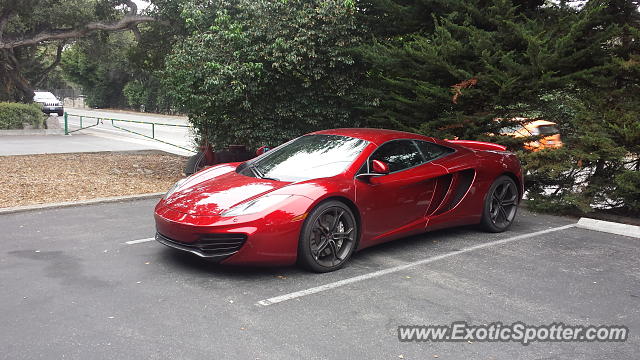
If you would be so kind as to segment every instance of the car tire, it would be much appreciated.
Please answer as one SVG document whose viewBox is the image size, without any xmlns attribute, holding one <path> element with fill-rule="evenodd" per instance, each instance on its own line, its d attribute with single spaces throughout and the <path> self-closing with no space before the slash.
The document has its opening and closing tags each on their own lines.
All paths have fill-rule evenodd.
<svg viewBox="0 0 640 360">
<path fill-rule="evenodd" d="M 495 180 L 489 189 L 485 197 L 481 222 L 481 227 L 486 231 L 496 233 L 505 231 L 512 225 L 516 215 L 520 197 L 517 185 L 511 177 L 503 175 Z"/>
<path fill-rule="evenodd" d="M 352 211 L 345 203 L 335 200 L 330 200 L 317 205 L 307 216 L 300 235 L 298 247 L 298 263 L 303 267 L 311 271 L 321 273 L 334 271 L 342 268 L 351 257 L 356 248 L 359 232 L 357 221 Z"/>
<path fill-rule="evenodd" d="M 63 116 L 64 115 L 64 111 L 58 111 L 57 114 L 59 116 Z"/>
<path fill-rule="evenodd" d="M 206 160 L 204 152 L 200 151 L 188 159 L 184 169 L 184 172 L 186 176 L 192 175 L 200 170 L 204 167 Z"/>
</svg>

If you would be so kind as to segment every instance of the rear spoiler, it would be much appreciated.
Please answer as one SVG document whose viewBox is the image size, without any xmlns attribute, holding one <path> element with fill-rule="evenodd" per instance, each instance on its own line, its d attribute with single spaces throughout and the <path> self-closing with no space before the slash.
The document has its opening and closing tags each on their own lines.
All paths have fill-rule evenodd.
<svg viewBox="0 0 640 360">
<path fill-rule="evenodd" d="M 506 151 L 508 147 L 493 143 L 487 142 L 468 140 L 444 140 L 450 143 L 460 145 L 467 148 L 475 150 L 485 150 L 502 151 Z"/>
</svg>

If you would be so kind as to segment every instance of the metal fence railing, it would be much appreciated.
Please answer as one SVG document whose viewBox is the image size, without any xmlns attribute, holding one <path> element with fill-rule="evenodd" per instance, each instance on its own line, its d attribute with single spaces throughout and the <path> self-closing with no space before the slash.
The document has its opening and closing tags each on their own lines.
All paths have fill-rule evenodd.
<svg viewBox="0 0 640 360">
<path fill-rule="evenodd" d="M 88 116 L 64 112 L 64 132 L 66 136 L 74 132 L 98 126 L 102 124 L 106 121 L 111 124 L 113 128 L 147 138 L 156 141 L 182 149 L 188 151 L 192 151 L 192 149 L 166 141 L 156 138 L 156 127 L 165 127 L 192 128 L 188 125 L 165 123 L 120 119 Z M 128 123 L 148 125 L 152 135 L 148 135 L 141 132 L 126 128 L 117 124 Z M 70 130 L 69 116 L 79 117 L 79 128 Z M 87 127 L 87 120 L 89 120 L 89 124 Z"/>
</svg>

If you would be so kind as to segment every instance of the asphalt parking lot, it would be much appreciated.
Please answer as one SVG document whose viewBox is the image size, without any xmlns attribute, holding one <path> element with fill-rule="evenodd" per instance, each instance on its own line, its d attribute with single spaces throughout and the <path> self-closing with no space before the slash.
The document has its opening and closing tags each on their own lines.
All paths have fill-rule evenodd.
<svg viewBox="0 0 640 360">
<path fill-rule="evenodd" d="M 293 268 L 232 268 L 210 264 L 150 241 L 141 241 L 154 235 L 152 212 L 155 199 L 84 206 L 0 215 L 0 237 L 3 247 L 0 256 L 0 359 L 223 359 L 584 359 L 638 359 L 640 352 L 640 239 L 562 226 L 575 223 L 574 219 L 532 214 L 522 210 L 510 232 L 491 235 L 469 227 L 439 231 L 378 246 L 356 254 L 348 266 L 340 271 L 320 275 Z M 476 324 L 520 321 L 532 324 L 624 324 L 631 330 L 628 341 L 621 343 L 535 343 L 525 346 L 518 343 L 472 342 L 399 342 L 397 332 L 398 325 L 448 324 L 461 320 Z M 550 228 L 554 231 L 533 234 Z"/>
</svg>

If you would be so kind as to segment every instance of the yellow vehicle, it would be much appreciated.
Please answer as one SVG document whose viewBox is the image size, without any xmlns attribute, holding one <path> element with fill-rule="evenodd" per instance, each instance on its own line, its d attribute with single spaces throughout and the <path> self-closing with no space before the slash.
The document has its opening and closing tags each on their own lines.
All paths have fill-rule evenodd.
<svg viewBox="0 0 640 360">
<path fill-rule="evenodd" d="M 506 127 L 500 130 L 500 134 L 516 137 L 543 136 L 537 140 L 525 143 L 524 147 L 529 150 L 535 151 L 552 148 L 561 148 L 563 145 L 556 123 L 545 120 L 532 120 L 527 122 L 528 119 L 520 118 L 516 118 L 515 120 L 521 121 L 521 125 Z"/>
</svg>

